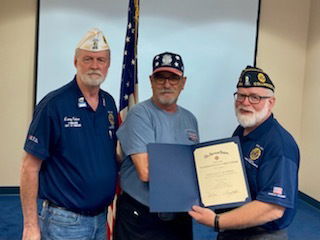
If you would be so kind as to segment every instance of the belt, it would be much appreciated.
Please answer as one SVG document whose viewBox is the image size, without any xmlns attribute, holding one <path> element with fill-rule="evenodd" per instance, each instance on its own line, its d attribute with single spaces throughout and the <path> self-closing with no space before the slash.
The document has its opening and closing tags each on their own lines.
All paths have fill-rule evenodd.
<svg viewBox="0 0 320 240">
<path fill-rule="evenodd" d="M 71 209 L 63 207 L 60 206 L 48 200 L 44 200 L 43 203 L 43 207 L 51 207 L 63 210 L 72 212 L 80 215 L 87 216 L 92 216 L 90 217 L 96 216 L 102 213 L 106 210 L 106 208 L 94 210 L 89 210 Z"/>
</svg>

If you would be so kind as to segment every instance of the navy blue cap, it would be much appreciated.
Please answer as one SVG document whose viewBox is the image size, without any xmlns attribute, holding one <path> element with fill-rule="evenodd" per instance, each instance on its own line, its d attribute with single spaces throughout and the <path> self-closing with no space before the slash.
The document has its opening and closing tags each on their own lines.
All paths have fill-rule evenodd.
<svg viewBox="0 0 320 240">
<path fill-rule="evenodd" d="M 166 71 L 171 72 L 180 76 L 183 76 L 184 71 L 184 67 L 182 59 L 180 55 L 173 53 L 169 52 L 165 52 L 155 56 L 153 60 L 153 74 L 157 72 Z"/>
<path fill-rule="evenodd" d="M 275 86 L 274 85 L 269 77 L 262 69 L 250 66 L 247 66 L 241 73 L 239 80 L 237 84 L 237 88 L 241 87 L 242 88 L 261 87 L 269 89 L 273 91 L 275 90 Z"/>
</svg>

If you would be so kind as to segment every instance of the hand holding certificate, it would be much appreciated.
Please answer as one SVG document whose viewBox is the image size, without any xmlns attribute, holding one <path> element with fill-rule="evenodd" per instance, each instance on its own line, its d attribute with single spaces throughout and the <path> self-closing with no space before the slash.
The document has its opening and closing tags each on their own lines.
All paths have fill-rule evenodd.
<svg viewBox="0 0 320 240">
<path fill-rule="evenodd" d="M 237 137 L 225 139 L 192 145 L 164 144 L 152 144 L 148 145 L 150 180 L 150 211 L 172 212 L 187 211 L 195 204 L 214 208 L 227 208 L 241 205 L 250 200 L 250 195 L 248 189 L 244 167 L 238 139 Z"/>
</svg>

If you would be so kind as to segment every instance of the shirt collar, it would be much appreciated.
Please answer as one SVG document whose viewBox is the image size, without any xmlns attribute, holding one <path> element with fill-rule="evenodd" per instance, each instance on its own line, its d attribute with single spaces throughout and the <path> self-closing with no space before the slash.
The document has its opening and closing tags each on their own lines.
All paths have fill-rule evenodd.
<svg viewBox="0 0 320 240">
<path fill-rule="evenodd" d="M 73 88 L 75 89 L 77 98 L 77 107 L 80 108 L 88 108 L 90 107 L 82 93 L 77 83 L 76 78 L 76 74 L 72 82 L 73 84 Z M 101 88 L 99 91 L 99 102 L 98 109 L 101 106 L 106 107 L 106 100 L 104 96 L 102 95 Z"/>
<path fill-rule="evenodd" d="M 243 138 L 257 139 L 261 138 L 261 136 L 265 134 L 272 126 L 274 118 L 272 113 L 268 119 L 267 119 L 255 129 L 247 135 L 245 136 L 243 136 L 244 127 L 240 127 L 239 132 Z"/>
</svg>

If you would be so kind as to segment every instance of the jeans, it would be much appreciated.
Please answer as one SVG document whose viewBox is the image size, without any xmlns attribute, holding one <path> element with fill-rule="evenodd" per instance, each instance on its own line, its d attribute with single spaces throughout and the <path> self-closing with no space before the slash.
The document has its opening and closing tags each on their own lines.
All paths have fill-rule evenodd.
<svg viewBox="0 0 320 240">
<path fill-rule="evenodd" d="M 41 232 L 41 239 L 44 240 L 106 240 L 106 212 L 102 212 L 102 213 L 96 216 L 86 216 L 62 209 L 54 207 L 48 206 L 43 206 L 42 210 L 39 217 L 39 221 Z"/>
</svg>

